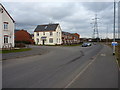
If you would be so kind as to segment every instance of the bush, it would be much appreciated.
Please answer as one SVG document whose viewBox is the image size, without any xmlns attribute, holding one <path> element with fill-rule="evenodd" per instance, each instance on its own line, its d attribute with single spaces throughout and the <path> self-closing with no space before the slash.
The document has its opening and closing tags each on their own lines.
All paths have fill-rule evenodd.
<svg viewBox="0 0 120 90">
<path fill-rule="evenodd" d="M 15 43 L 15 47 L 25 47 L 25 44 L 23 43 Z"/>
<path fill-rule="evenodd" d="M 29 41 L 15 41 L 15 43 L 22 43 L 27 44 L 31 44 L 31 42 Z"/>
</svg>

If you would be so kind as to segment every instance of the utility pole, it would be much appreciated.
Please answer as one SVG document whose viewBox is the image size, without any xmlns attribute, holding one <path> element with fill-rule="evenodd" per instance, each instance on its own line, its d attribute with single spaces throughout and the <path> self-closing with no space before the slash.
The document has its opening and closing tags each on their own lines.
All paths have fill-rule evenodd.
<svg viewBox="0 0 120 90">
<path fill-rule="evenodd" d="M 120 39 L 120 0 L 118 3 L 118 39 Z"/>
<path fill-rule="evenodd" d="M 97 18 L 97 14 L 95 14 L 95 18 L 91 20 L 94 20 L 93 27 L 93 39 L 97 39 L 97 43 L 99 41 L 99 37 L 98 26 L 98 19 L 100 18 Z"/>
<path fill-rule="evenodd" d="M 108 26 L 107 24 L 107 28 L 106 37 L 106 45 L 108 41 Z"/>
<path fill-rule="evenodd" d="M 114 1 L 114 19 L 113 32 L 113 42 L 115 42 L 115 24 L 116 18 L 115 20 L 116 10 L 116 4 L 115 0 Z M 113 45 L 113 55 L 115 55 L 115 45 Z"/>
</svg>

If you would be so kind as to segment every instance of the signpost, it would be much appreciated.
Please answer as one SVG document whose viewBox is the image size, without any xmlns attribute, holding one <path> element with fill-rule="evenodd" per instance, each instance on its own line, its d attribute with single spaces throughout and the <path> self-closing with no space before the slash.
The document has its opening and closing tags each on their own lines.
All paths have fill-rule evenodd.
<svg viewBox="0 0 120 90">
<path fill-rule="evenodd" d="M 116 42 L 112 42 L 112 46 L 117 46 L 119 44 Z"/>
</svg>

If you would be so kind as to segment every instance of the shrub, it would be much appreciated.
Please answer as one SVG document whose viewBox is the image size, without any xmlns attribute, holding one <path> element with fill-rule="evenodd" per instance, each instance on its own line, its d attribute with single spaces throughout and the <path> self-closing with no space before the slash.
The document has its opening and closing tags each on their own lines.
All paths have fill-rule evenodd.
<svg viewBox="0 0 120 90">
<path fill-rule="evenodd" d="M 15 47 L 25 47 L 25 44 L 23 43 L 15 43 Z"/>
</svg>

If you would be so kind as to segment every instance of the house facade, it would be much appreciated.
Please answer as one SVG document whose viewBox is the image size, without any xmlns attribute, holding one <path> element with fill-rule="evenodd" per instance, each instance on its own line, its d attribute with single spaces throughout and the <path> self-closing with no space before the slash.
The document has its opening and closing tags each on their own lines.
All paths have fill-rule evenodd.
<svg viewBox="0 0 120 90">
<path fill-rule="evenodd" d="M 59 24 L 46 24 L 44 25 L 38 25 L 34 31 L 34 38 L 35 44 L 42 45 L 58 45 L 62 44 L 62 32 L 61 28 Z"/>
<path fill-rule="evenodd" d="M 9 48 L 14 47 L 14 25 L 15 21 L 13 19 L 6 10 L 0 2 L 0 48 Z"/>
<path fill-rule="evenodd" d="M 62 44 L 70 45 L 71 44 L 76 44 L 80 43 L 80 35 L 76 33 L 63 32 L 62 33 Z"/>
<path fill-rule="evenodd" d="M 15 30 L 15 42 L 17 43 L 21 43 L 19 42 L 29 44 L 34 44 L 34 40 L 33 40 L 31 35 L 29 35 L 31 34 L 26 31 L 28 30 L 22 30 L 24 29 L 20 30 Z"/>
</svg>

